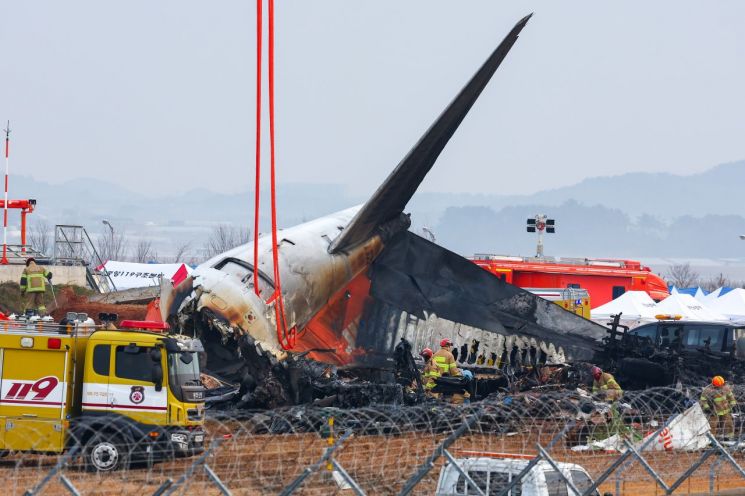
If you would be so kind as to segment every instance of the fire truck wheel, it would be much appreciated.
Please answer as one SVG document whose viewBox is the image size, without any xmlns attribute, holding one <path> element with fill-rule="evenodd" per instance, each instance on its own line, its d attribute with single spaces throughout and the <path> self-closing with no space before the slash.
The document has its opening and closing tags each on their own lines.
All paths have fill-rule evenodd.
<svg viewBox="0 0 745 496">
<path fill-rule="evenodd" d="M 86 445 L 85 456 L 86 469 L 90 471 L 103 472 L 108 472 L 127 467 L 128 463 L 128 454 L 126 444 L 118 435 L 105 433 L 97 433 Z"/>
</svg>

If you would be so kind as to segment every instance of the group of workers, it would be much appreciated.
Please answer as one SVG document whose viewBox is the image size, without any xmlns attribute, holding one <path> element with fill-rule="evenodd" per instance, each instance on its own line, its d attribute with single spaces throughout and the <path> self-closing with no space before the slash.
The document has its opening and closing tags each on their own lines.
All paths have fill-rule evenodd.
<svg viewBox="0 0 745 496">
<path fill-rule="evenodd" d="M 699 401 L 702 409 L 709 417 L 709 421 L 712 431 L 717 437 L 725 439 L 735 439 L 735 428 L 733 414 L 733 410 L 737 405 L 733 392 L 723 377 L 718 375 L 714 377 L 709 385 L 703 389 Z M 598 367 L 592 367 L 593 383 L 592 392 L 603 396 L 607 400 L 614 403 L 624 395 L 620 386 L 612 374 L 603 371 Z"/>
<path fill-rule="evenodd" d="M 437 398 L 442 396 L 438 393 L 434 392 L 434 389 L 437 385 L 437 379 L 443 376 L 461 377 L 465 375 L 457 366 L 455 358 L 452 352 L 453 344 L 449 338 L 445 338 L 440 341 L 440 348 L 437 352 L 433 352 L 431 348 L 424 348 L 420 353 L 425 362 L 421 377 L 425 393 L 428 397 Z M 467 390 L 462 393 L 458 393 L 447 395 L 446 399 L 455 404 L 469 402 L 470 394 Z M 466 375 L 470 375 L 470 371 L 466 371 Z"/>
<path fill-rule="evenodd" d="M 709 417 L 712 431 L 720 438 L 734 438 L 736 434 L 732 412 L 737 403 L 730 387 L 725 383 L 725 379 L 721 376 L 715 376 L 707 387 L 703 389 L 699 401 L 702 409 Z M 449 338 L 443 338 L 440 343 L 440 349 L 435 353 L 429 348 L 424 348 L 420 353 L 426 363 L 422 372 L 422 384 L 428 397 L 440 398 L 439 394 L 433 391 L 437 383 L 438 378 L 444 376 L 462 376 L 463 372 L 458 368 L 452 351 L 453 343 Z M 593 378 L 592 393 L 612 403 L 614 412 L 616 403 L 623 395 L 623 390 L 612 374 L 604 371 L 596 366 L 592 366 L 591 373 Z M 454 394 L 450 399 L 455 403 L 463 401 Z M 468 391 L 463 396 L 468 401 Z"/>
</svg>

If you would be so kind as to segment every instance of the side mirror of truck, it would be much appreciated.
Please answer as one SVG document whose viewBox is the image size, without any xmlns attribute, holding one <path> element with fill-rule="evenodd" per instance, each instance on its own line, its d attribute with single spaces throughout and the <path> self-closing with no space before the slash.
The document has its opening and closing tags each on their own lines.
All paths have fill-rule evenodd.
<svg viewBox="0 0 745 496">
<path fill-rule="evenodd" d="M 155 384 L 155 390 L 159 392 L 162 390 L 163 374 L 163 370 L 161 362 L 162 358 L 162 354 L 159 348 L 155 347 L 150 351 L 150 357 L 153 363 L 152 366 L 152 380 Z"/>
<path fill-rule="evenodd" d="M 155 385 L 155 390 L 158 392 L 162 390 L 163 380 L 163 370 L 162 365 L 158 362 L 153 364 L 151 371 L 152 377 L 152 381 Z"/>
</svg>

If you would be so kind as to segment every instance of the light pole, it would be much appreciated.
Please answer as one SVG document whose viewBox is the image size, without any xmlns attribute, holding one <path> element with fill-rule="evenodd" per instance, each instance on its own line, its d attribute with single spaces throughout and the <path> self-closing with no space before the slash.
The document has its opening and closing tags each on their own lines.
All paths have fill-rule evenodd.
<svg viewBox="0 0 745 496">
<path fill-rule="evenodd" d="M 114 235 L 114 229 L 113 227 L 108 220 L 103 220 L 102 223 L 107 226 L 108 226 L 109 230 L 110 228 L 112 239 Z"/>
<path fill-rule="evenodd" d="M 544 232 L 549 233 L 555 233 L 555 219 L 548 219 L 545 214 L 538 214 L 531 218 L 527 218 L 527 232 L 538 232 L 538 238 L 536 258 L 541 258 L 544 256 L 543 243 L 543 236 Z"/>
</svg>

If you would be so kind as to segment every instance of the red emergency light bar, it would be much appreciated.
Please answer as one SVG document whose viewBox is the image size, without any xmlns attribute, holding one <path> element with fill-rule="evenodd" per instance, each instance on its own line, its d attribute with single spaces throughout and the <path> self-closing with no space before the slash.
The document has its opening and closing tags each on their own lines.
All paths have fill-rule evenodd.
<svg viewBox="0 0 745 496">
<path fill-rule="evenodd" d="M 122 320 L 118 327 L 121 329 L 140 329 L 156 331 L 167 331 L 169 327 L 168 323 L 164 322 L 151 321 L 145 320 Z"/>
</svg>

